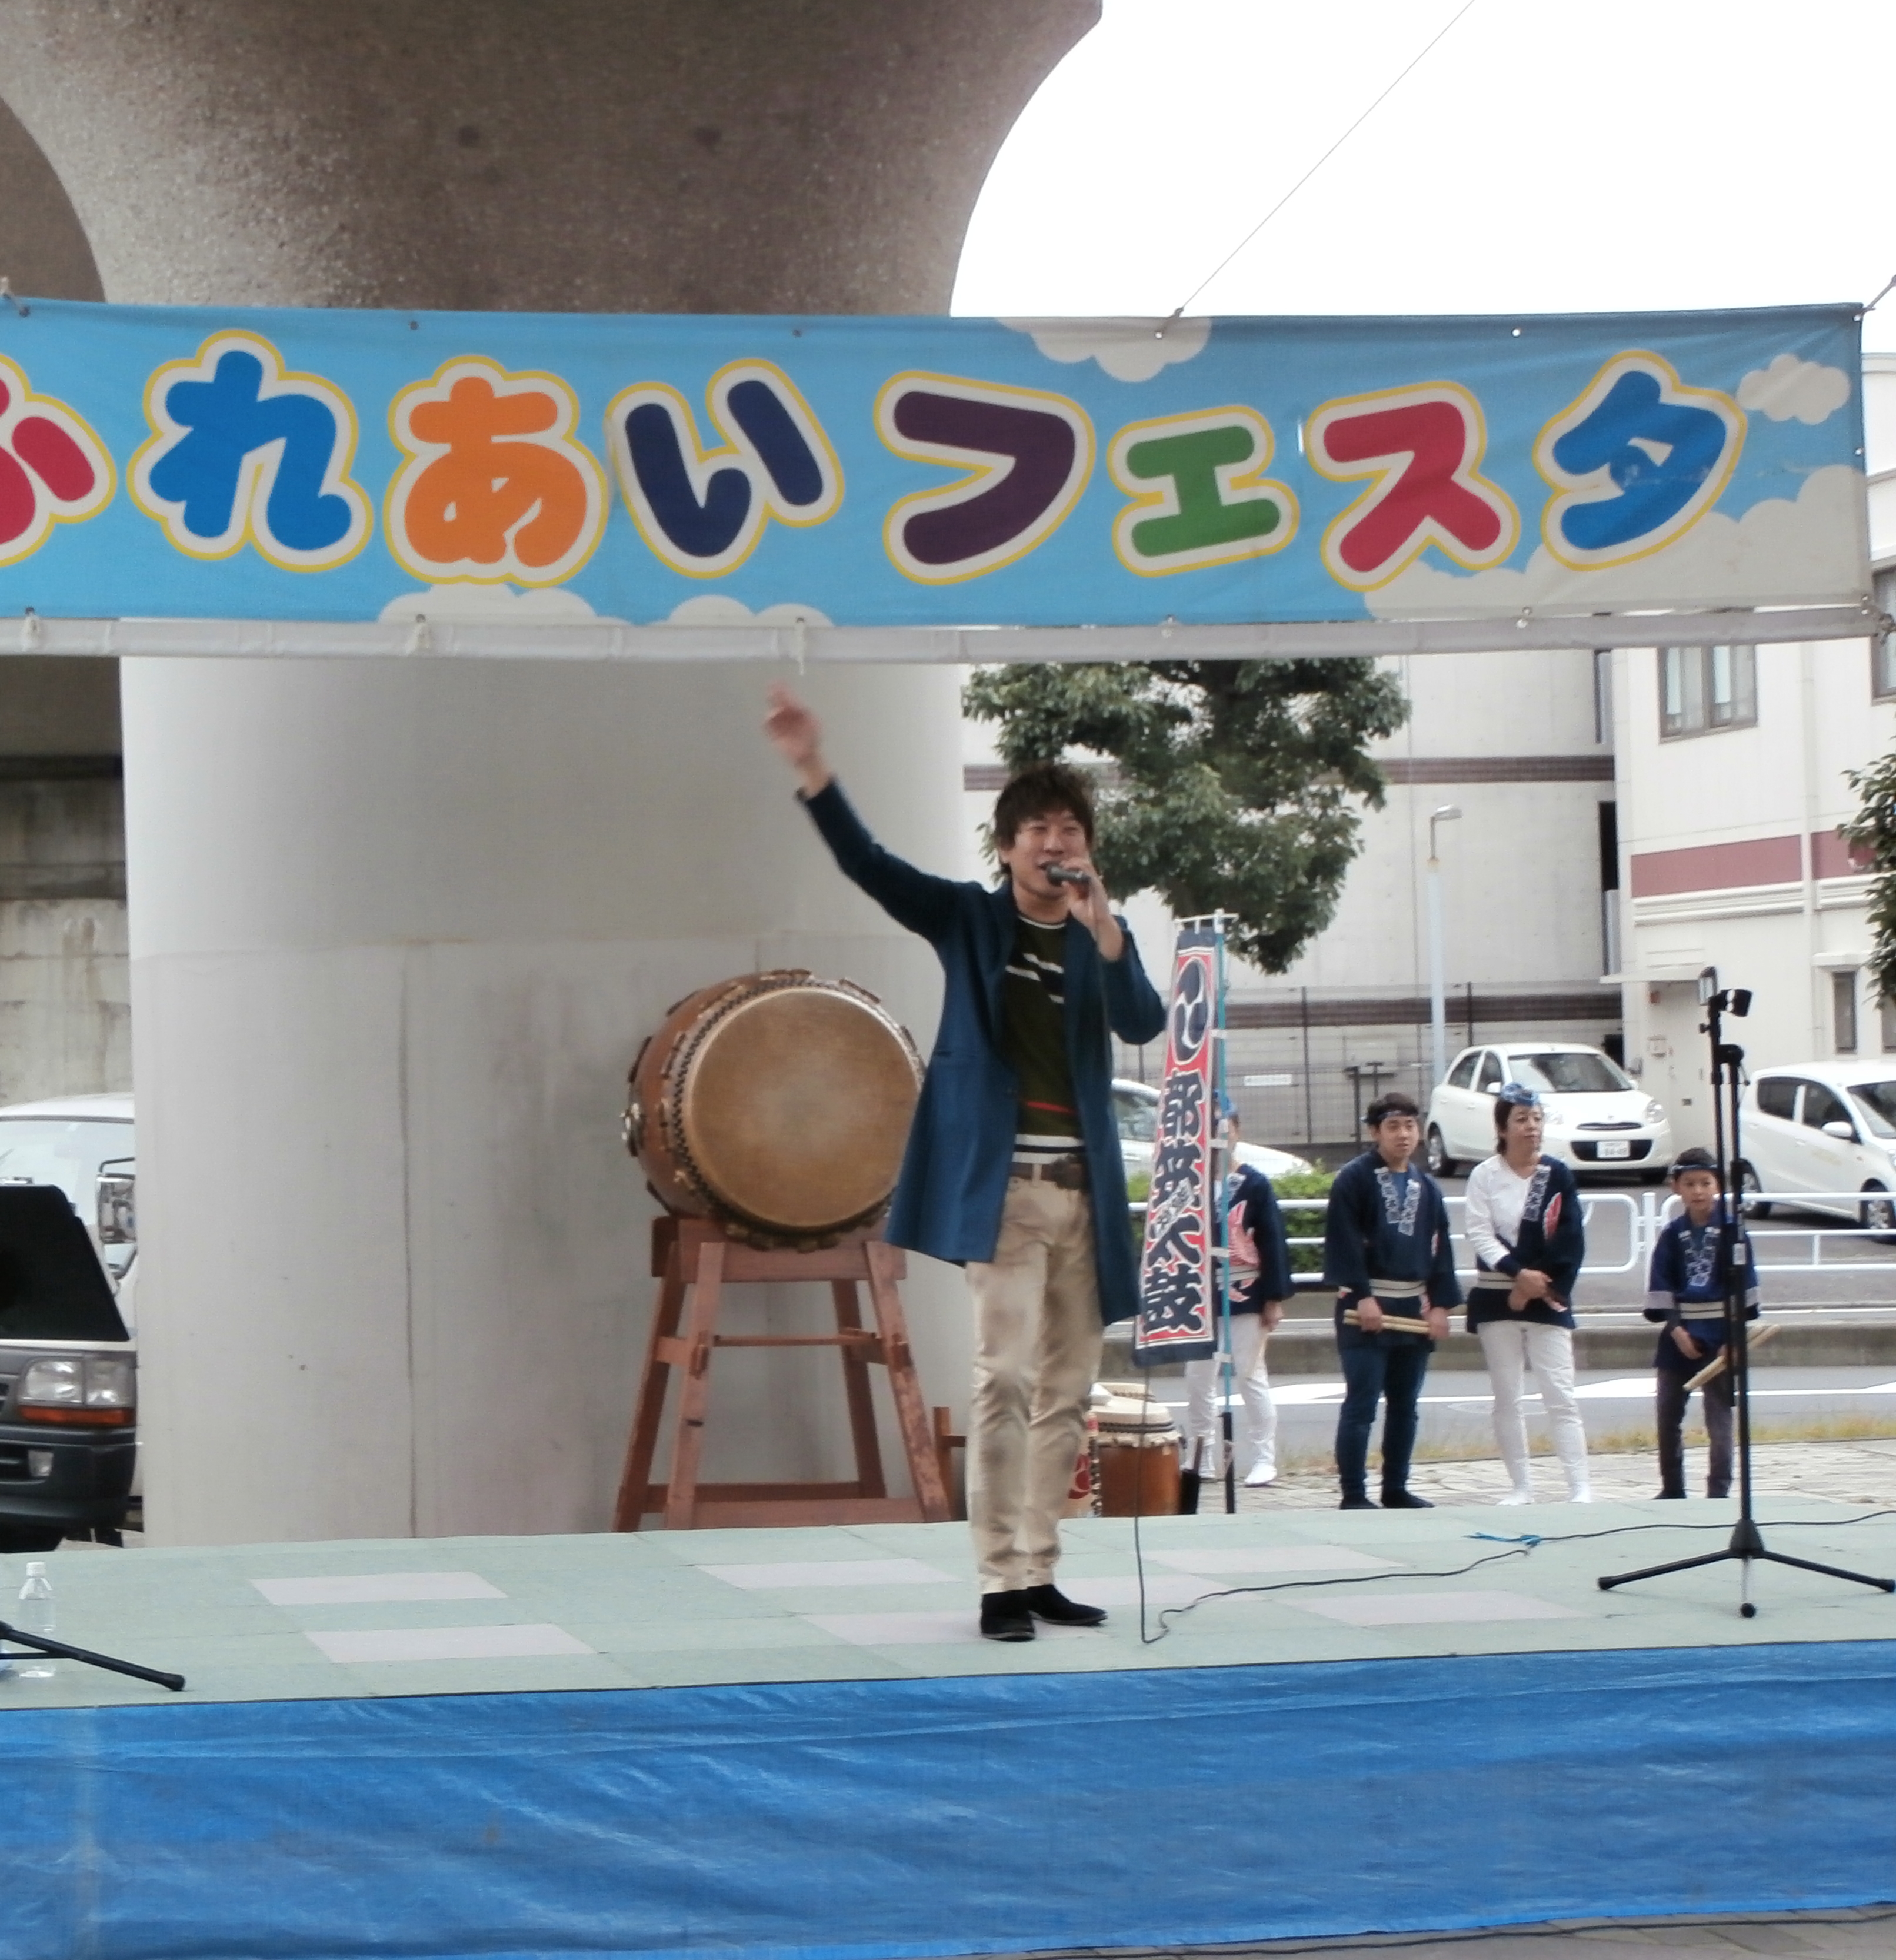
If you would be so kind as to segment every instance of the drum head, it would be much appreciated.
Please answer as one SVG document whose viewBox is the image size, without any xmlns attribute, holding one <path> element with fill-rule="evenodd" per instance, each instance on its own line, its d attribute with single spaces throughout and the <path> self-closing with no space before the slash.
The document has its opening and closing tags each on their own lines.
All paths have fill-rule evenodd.
<svg viewBox="0 0 1896 1960">
<path fill-rule="evenodd" d="M 916 1057 L 901 1030 L 870 998 L 814 983 L 757 993 L 719 1014 L 692 1047 L 689 1083 L 679 1111 L 686 1150 L 701 1182 L 720 1207 L 771 1231 L 805 1233 L 843 1230 L 876 1215 L 894 1187 L 918 1092 Z"/>
</svg>

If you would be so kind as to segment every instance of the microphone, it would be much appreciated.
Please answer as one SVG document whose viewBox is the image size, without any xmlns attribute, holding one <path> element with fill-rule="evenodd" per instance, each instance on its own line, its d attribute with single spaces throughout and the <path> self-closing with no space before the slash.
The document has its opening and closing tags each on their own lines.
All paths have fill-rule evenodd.
<svg viewBox="0 0 1896 1960">
<path fill-rule="evenodd" d="M 1083 888 L 1090 883 L 1089 873 L 1055 864 L 1049 864 L 1042 868 L 1049 881 L 1057 885 L 1068 884 Z"/>
</svg>

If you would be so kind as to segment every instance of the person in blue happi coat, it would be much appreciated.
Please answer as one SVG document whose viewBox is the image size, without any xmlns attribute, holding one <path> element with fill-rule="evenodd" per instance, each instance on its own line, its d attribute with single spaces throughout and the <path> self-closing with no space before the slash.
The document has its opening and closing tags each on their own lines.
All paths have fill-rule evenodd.
<svg viewBox="0 0 1896 1960">
<path fill-rule="evenodd" d="M 1228 1265 L 1228 1314 L 1217 1316 L 1220 1352 L 1185 1363 L 1187 1467 L 1215 1475 L 1222 1459 L 1217 1396 L 1226 1357 L 1223 1346 L 1228 1320 L 1230 1364 L 1239 1400 L 1243 1481 L 1252 1488 L 1269 1485 L 1277 1478 L 1277 1413 L 1265 1359 L 1269 1335 L 1281 1322 L 1284 1305 L 1296 1293 L 1286 1227 L 1271 1179 L 1255 1166 L 1236 1161 L 1225 1180 L 1224 1198 Z M 1237 1108 L 1227 1095 L 1220 1102 L 1226 1142 L 1234 1157 L 1241 1140 Z"/>
<path fill-rule="evenodd" d="M 1656 1426 L 1663 1500 L 1687 1497 L 1682 1429 L 1691 1393 L 1685 1385 L 1726 1344 L 1726 1271 L 1720 1255 L 1726 1215 L 1720 1203 L 1717 1163 L 1708 1150 L 1694 1147 L 1681 1152 L 1671 1168 L 1669 1181 L 1684 1209 L 1659 1234 L 1650 1262 L 1644 1317 L 1662 1323 L 1655 1356 Z M 1728 1368 L 1701 1385 L 1709 1446 L 1707 1496 L 1719 1498 L 1729 1494 L 1733 1465 L 1734 1382 Z M 1737 1280 L 1748 1319 L 1758 1315 L 1758 1283 L 1750 1239 L 1741 1230 L 1737 1236 Z"/>
<path fill-rule="evenodd" d="M 1365 1116 L 1372 1147 L 1341 1169 L 1331 1188 L 1325 1227 L 1325 1278 L 1338 1289 L 1335 1327 L 1346 1387 L 1335 1443 L 1343 1509 L 1374 1508 L 1367 1493 L 1367 1453 L 1379 1400 L 1385 1406 L 1381 1488 L 1382 1503 L 1392 1508 L 1428 1508 L 1429 1502 L 1408 1490 L 1420 1393 L 1436 1341 L 1448 1335 L 1448 1310 L 1461 1302 L 1445 1205 L 1437 1185 L 1412 1160 L 1420 1140 L 1420 1112 L 1414 1099 L 1392 1091 L 1372 1102 Z"/>
<path fill-rule="evenodd" d="M 981 1632 L 1001 1641 L 1034 1638 L 1034 1621 L 1094 1626 L 1105 1613 L 1067 1599 L 1053 1583 L 1059 1523 L 1084 1437 L 1086 1411 L 1106 1323 L 1135 1314 L 1139 1294 L 1112 1094 L 1111 1036 L 1143 1045 L 1163 1032 L 1167 1016 L 1092 862 L 1094 818 L 1090 786 L 1078 771 L 1045 763 L 1016 772 L 999 794 L 991 829 L 1003 877 L 992 889 L 923 872 L 878 845 L 851 807 L 822 758 L 819 725 L 806 706 L 781 686 L 773 690 L 766 733 L 796 774 L 803 805 L 841 869 L 899 924 L 929 941 L 943 965 L 945 984 L 940 1023 L 886 1228 L 890 1242 L 965 1266 L 974 1306 L 975 1360 L 968 1435 L 969 1506 L 982 1587 Z"/>
</svg>

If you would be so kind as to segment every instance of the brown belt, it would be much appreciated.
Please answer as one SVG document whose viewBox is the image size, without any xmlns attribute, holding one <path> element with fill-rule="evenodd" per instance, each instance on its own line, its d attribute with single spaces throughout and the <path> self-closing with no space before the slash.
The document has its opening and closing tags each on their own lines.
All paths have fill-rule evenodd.
<svg viewBox="0 0 1896 1960">
<path fill-rule="evenodd" d="M 1039 1160 L 1013 1160 L 1010 1167 L 1010 1178 L 1027 1181 L 1040 1180 L 1064 1190 L 1082 1191 L 1088 1188 L 1087 1164 L 1083 1154 L 1074 1153 Z"/>
</svg>

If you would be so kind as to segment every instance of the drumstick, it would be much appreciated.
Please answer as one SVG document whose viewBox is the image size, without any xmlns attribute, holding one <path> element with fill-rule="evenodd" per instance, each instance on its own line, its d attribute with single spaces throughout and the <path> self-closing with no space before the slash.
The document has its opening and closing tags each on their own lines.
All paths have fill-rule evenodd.
<svg viewBox="0 0 1896 1960">
<path fill-rule="evenodd" d="M 1722 1348 L 1712 1360 L 1687 1381 L 1684 1389 L 1688 1393 L 1700 1387 L 1726 1370 L 1728 1365 L 1727 1354 Z M 1753 1351 L 1766 1344 L 1778 1334 L 1783 1324 L 1774 1323 L 1762 1327 L 1747 1340 L 1748 1351 Z"/>
<path fill-rule="evenodd" d="M 1388 1331 L 1429 1336 L 1432 1332 L 1426 1322 L 1401 1318 L 1385 1312 L 1378 1328 L 1361 1329 L 1366 1332 Z M 1362 1327 L 1357 1309 L 1353 1308 L 1346 1311 L 1344 1318 L 1347 1324 Z"/>
</svg>

